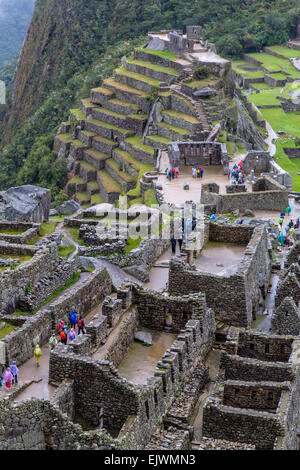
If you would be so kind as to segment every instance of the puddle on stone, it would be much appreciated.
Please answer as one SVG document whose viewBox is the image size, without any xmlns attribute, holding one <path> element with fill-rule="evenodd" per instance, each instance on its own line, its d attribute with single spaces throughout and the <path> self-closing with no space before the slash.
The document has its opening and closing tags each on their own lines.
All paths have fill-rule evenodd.
<svg viewBox="0 0 300 470">
<path fill-rule="evenodd" d="M 37 379 L 42 379 L 41 382 L 32 384 L 18 394 L 14 401 L 17 402 L 31 398 L 50 399 L 56 389 L 56 388 L 48 384 L 49 372 L 49 361 L 50 353 L 48 345 L 47 345 L 42 348 L 43 355 L 40 362 L 40 367 L 37 367 L 34 357 L 28 361 L 23 365 L 19 367 L 19 378 L 18 376 L 19 383 L 36 378 Z"/>
<path fill-rule="evenodd" d="M 142 330 L 152 334 L 153 341 L 153 345 L 149 347 L 143 346 L 141 343 L 134 341 L 128 351 L 118 368 L 119 374 L 127 380 L 136 384 L 146 384 L 147 378 L 153 376 L 157 363 L 162 357 L 166 351 L 173 343 L 177 338 L 176 334 L 155 331 L 144 328 Z"/>
<path fill-rule="evenodd" d="M 197 270 L 220 275 L 230 275 L 236 273 L 244 253 L 246 246 L 232 244 L 228 243 L 213 242 L 209 242 L 204 248 L 199 258 L 195 262 Z"/>
</svg>

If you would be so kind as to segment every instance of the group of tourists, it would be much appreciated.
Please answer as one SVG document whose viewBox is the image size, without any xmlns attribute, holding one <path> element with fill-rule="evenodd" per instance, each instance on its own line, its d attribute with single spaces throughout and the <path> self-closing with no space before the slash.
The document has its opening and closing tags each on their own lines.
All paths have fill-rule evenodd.
<svg viewBox="0 0 300 470">
<path fill-rule="evenodd" d="M 294 223 L 292 219 L 290 220 L 285 229 L 285 233 L 281 230 L 283 230 L 283 225 L 286 215 L 290 217 L 292 210 L 290 206 L 289 206 L 284 210 L 282 210 L 278 222 L 281 232 L 278 238 L 278 240 L 281 246 L 288 246 L 292 245 L 292 241 L 291 239 L 293 238 L 294 230 L 299 228 L 300 224 L 300 218 L 297 219 L 296 223 Z"/>
<path fill-rule="evenodd" d="M 17 385 L 18 383 L 18 378 L 19 370 L 16 364 L 16 361 L 13 361 L 10 367 L 8 367 L 3 375 L 3 378 L 0 377 L 0 390 L 2 387 L 4 383 L 6 388 L 8 390 L 10 390 L 12 386 L 13 385 Z"/>
<path fill-rule="evenodd" d="M 172 169 L 167 168 L 165 171 L 167 179 L 170 181 L 174 179 L 179 177 L 180 173 L 179 169 L 177 167 Z"/>
<path fill-rule="evenodd" d="M 49 346 L 51 351 L 58 343 L 58 339 L 57 341 L 56 335 L 58 335 L 60 339 L 60 342 L 66 345 L 71 342 L 75 340 L 77 336 L 81 334 L 86 334 L 84 329 L 85 325 L 84 319 L 76 314 L 75 308 L 74 307 L 70 315 L 69 321 L 71 326 L 70 331 L 68 331 L 68 325 L 62 320 L 58 323 L 56 334 L 52 335 L 49 341 Z M 76 334 L 76 326 L 79 328 Z"/>
<path fill-rule="evenodd" d="M 202 179 L 204 174 L 204 170 L 201 166 L 200 168 L 193 167 L 192 170 L 192 174 L 193 178 L 198 178 Z"/>
<path fill-rule="evenodd" d="M 242 167 L 242 162 L 241 162 L 237 165 L 236 163 L 233 167 L 233 169 L 230 169 L 228 173 L 228 178 L 233 185 L 241 184 L 245 184 L 245 175 L 244 171 Z"/>
<path fill-rule="evenodd" d="M 69 332 L 68 327 L 62 319 L 57 326 L 57 331 L 50 337 L 49 344 L 50 351 L 53 350 L 60 340 L 60 342 L 66 345 L 71 342 L 75 340 L 78 335 L 82 334 L 86 334 L 85 329 L 85 324 L 84 319 L 76 314 L 75 308 L 73 308 L 69 318 L 71 327 Z M 10 367 L 8 367 L 4 373 L 2 379 L 0 375 L 0 390 L 2 387 L 4 383 L 7 390 L 11 389 L 12 385 L 18 385 L 18 380 L 19 370 L 16 364 L 16 361 L 13 361 Z M 34 350 L 34 358 L 36 362 L 37 367 L 41 366 L 40 365 L 40 361 L 43 355 L 41 347 L 37 344 Z M 76 334 L 76 325 L 78 329 Z M 59 336 L 59 341 L 57 337 L 57 336 Z"/>
</svg>

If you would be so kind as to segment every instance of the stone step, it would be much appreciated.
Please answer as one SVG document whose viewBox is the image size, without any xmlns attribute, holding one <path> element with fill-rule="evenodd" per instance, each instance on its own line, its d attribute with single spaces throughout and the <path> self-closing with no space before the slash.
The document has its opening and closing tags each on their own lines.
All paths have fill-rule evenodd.
<svg viewBox="0 0 300 470">
<path fill-rule="evenodd" d="M 195 133 L 198 131 L 196 130 L 201 130 L 201 125 L 198 119 L 192 116 L 172 110 L 165 110 L 167 111 L 162 111 L 163 120 L 168 124 L 173 126 L 178 127 L 185 129 L 191 133 Z"/>
<path fill-rule="evenodd" d="M 94 119 L 106 122 L 117 127 L 131 130 L 138 134 L 142 134 L 144 128 L 147 121 L 148 116 L 140 114 L 124 115 L 117 113 L 111 111 L 105 108 L 94 108 L 92 111 L 93 117 Z"/>
<path fill-rule="evenodd" d="M 99 87 L 91 90 L 90 101 L 95 104 L 105 105 L 108 100 L 114 98 L 115 94 L 113 90 L 103 87 Z"/>
<path fill-rule="evenodd" d="M 86 130 L 80 130 L 78 134 L 78 139 L 88 148 L 92 146 L 93 139 L 96 135 L 96 134 L 90 131 Z"/>
<path fill-rule="evenodd" d="M 76 193 L 75 197 L 75 201 L 82 205 L 85 205 L 90 204 L 91 200 L 91 196 L 86 191 L 84 192 L 80 192 Z"/>
<path fill-rule="evenodd" d="M 99 185 L 101 193 L 101 194 L 106 202 L 110 203 L 114 203 L 118 201 L 121 194 L 124 194 L 124 191 L 121 185 L 116 182 L 106 170 L 102 170 L 97 172 L 97 181 Z"/>
<path fill-rule="evenodd" d="M 81 161 L 80 163 L 79 174 L 84 180 L 87 183 L 96 179 L 97 175 L 97 170 L 94 166 L 89 163 L 88 163 L 85 161 Z"/>
<path fill-rule="evenodd" d="M 86 187 L 87 193 L 91 196 L 95 195 L 93 194 L 98 194 L 100 192 L 100 188 L 98 182 L 95 180 L 87 183 L 87 189 Z"/>
<path fill-rule="evenodd" d="M 165 122 L 161 122 L 157 124 L 158 135 L 167 138 L 171 141 L 177 140 L 179 141 L 183 139 L 183 138 L 187 138 L 190 135 L 188 130 L 175 126 L 173 126 Z"/>
<path fill-rule="evenodd" d="M 159 149 L 166 150 L 170 141 L 170 139 L 164 137 L 159 135 L 149 135 L 145 137 L 145 144 L 154 147 L 155 149 Z"/>
<path fill-rule="evenodd" d="M 184 68 L 184 65 L 183 65 L 178 62 L 176 62 L 176 58 L 175 54 L 173 60 L 169 58 L 161 57 L 158 55 L 160 54 L 155 51 L 150 51 L 149 53 L 149 50 L 140 48 L 136 48 L 134 52 L 134 58 L 137 60 L 141 60 L 149 62 L 156 65 L 161 65 L 161 66 L 173 68 L 180 72 L 182 72 Z"/>
<path fill-rule="evenodd" d="M 136 114 L 139 112 L 139 108 L 137 105 L 120 100 L 116 98 L 110 100 L 108 100 L 105 105 L 106 108 L 114 112 L 126 115 Z"/>
<path fill-rule="evenodd" d="M 127 137 L 133 136 L 135 132 L 133 130 L 125 129 L 118 127 L 103 121 L 93 119 L 85 121 L 85 129 L 86 129 L 102 137 L 113 140 L 118 139 L 116 140 L 123 141 Z"/>
<path fill-rule="evenodd" d="M 151 94 L 153 89 L 154 88 L 158 88 L 160 84 L 160 80 L 155 80 L 149 77 L 144 76 L 144 75 L 128 71 L 125 67 L 121 67 L 115 70 L 114 75 L 116 81 L 137 89 L 146 93 Z"/>
<path fill-rule="evenodd" d="M 112 158 L 116 161 L 120 168 L 121 168 L 134 177 L 137 178 L 142 167 L 143 166 L 140 161 L 136 160 L 130 153 L 125 151 L 118 148 L 113 150 L 112 154 Z"/>
<path fill-rule="evenodd" d="M 113 142 L 115 141 L 99 136 L 93 137 L 92 148 L 96 150 L 104 153 L 110 156 L 112 155 L 112 153 L 113 149 L 119 146 L 118 142 Z"/>
<path fill-rule="evenodd" d="M 65 192 L 67 193 L 69 197 L 73 197 L 77 192 L 82 192 L 86 191 L 87 184 L 84 179 L 81 176 L 77 175 L 71 178 L 68 182 L 65 188 Z"/>
<path fill-rule="evenodd" d="M 127 192 L 136 187 L 137 181 L 137 179 L 132 176 L 128 173 L 121 170 L 117 162 L 113 159 L 110 159 L 105 161 L 105 169 L 116 182 L 121 185 L 123 189 Z"/>
<path fill-rule="evenodd" d="M 149 61 L 144 61 L 136 59 L 131 58 L 127 58 L 122 62 L 127 70 L 136 73 L 149 77 L 160 82 L 168 82 L 173 79 L 173 80 L 177 80 L 181 74 L 175 69 L 170 67 L 166 67 L 154 64 Z"/>
<path fill-rule="evenodd" d="M 105 167 L 105 161 L 110 158 L 110 156 L 94 149 L 88 149 L 83 152 L 83 158 L 85 162 L 91 165 L 98 170 L 104 169 Z"/>
<path fill-rule="evenodd" d="M 85 99 L 81 100 L 81 107 L 82 111 L 86 114 L 84 115 L 87 116 L 90 114 L 91 114 L 91 110 L 95 107 L 99 106 L 98 105 L 94 103 L 92 103 L 90 99 Z"/>
<path fill-rule="evenodd" d="M 124 84 L 115 80 L 113 78 L 109 78 L 103 81 L 103 86 L 113 91 L 115 95 L 115 97 L 123 101 L 127 101 L 134 104 L 138 105 L 141 110 L 145 113 L 149 113 L 151 104 L 149 100 L 148 94 L 142 91 Z"/>
<path fill-rule="evenodd" d="M 146 164 L 151 165 L 155 165 L 154 156 L 154 149 L 148 145 L 143 144 L 142 139 L 141 137 L 137 136 L 133 137 L 130 137 L 125 140 L 125 147 L 126 151 L 130 153 L 134 158 Z"/>
</svg>

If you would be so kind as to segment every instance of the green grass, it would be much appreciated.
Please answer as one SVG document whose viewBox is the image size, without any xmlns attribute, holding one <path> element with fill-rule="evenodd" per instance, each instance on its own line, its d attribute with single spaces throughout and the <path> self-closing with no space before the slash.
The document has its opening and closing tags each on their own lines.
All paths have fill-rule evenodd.
<svg viewBox="0 0 300 470">
<path fill-rule="evenodd" d="M 15 316 L 28 315 L 33 315 L 37 313 L 42 307 L 50 302 L 55 299 L 62 293 L 67 289 L 73 286 L 80 279 L 81 273 L 79 270 L 78 272 L 74 273 L 70 280 L 66 282 L 63 286 L 55 291 L 55 292 L 39 305 L 39 307 L 32 312 L 17 310 L 13 315 Z"/>
<path fill-rule="evenodd" d="M 180 127 L 174 126 L 169 124 L 165 122 L 161 122 L 156 125 L 159 127 L 164 127 L 170 130 L 171 131 L 175 132 L 181 135 L 189 135 L 189 131 Z"/>
<path fill-rule="evenodd" d="M 139 47 L 135 49 L 137 50 L 154 55 L 158 56 L 159 57 L 169 59 L 175 61 L 177 60 L 177 56 L 171 52 L 169 51 L 158 51 L 154 50 L 146 49 L 142 47 Z"/>
<path fill-rule="evenodd" d="M 10 255 L 0 255 L 1 258 L 8 259 L 17 259 L 19 260 L 18 264 L 17 262 L 12 264 L 12 265 L 7 267 L 3 266 L 0 267 L 0 271 L 4 271 L 13 270 L 17 267 L 21 265 L 23 263 L 32 259 L 32 256 L 11 255 Z"/>
<path fill-rule="evenodd" d="M 100 194 L 102 193 L 98 193 L 91 196 L 91 205 L 96 205 L 104 203 L 105 201 L 102 195 Z"/>
<path fill-rule="evenodd" d="M 262 109 L 260 110 L 263 116 L 270 124 L 277 133 L 280 130 L 294 137 L 300 137 L 300 113 L 293 112 L 285 113 L 281 107 L 277 109 Z"/>
<path fill-rule="evenodd" d="M 160 72 L 161 72 L 172 75 L 178 76 L 181 74 L 177 70 L 170 67 L 166 67 L 154 64 L 150 62 L 134 59 L 130 58 L 126 58 L 127 62 L 133 64 L 147 68 Z"/>
<path fill-rule="evenodd" d="M 4 339 L 4 338 L 16 329 L 19 328 L 16 326 L 5 322 L 4 326 L 1 328 L 0 329 L 0 340 Z"/>
<path fill-rule="evenodd" d="M 201 80 L 198 80 L 186 81 L 185 84 L 186 85 L 191 88 L 199 90 L 199 89 L 210 86 L 214 85 L 217 81 L 216 79 L 205 79 Z"/>
<path fill-rule="evenodd" d="M 152 207 L 153 205 L 157 205 L 157 200 L 154 193 L 154 189 L 153 188 L 149 188 L 144 194 L 144 199 L 145 203 L 148 207 Z"/>
<path fill-rule="evenodd" d="M 84 246 L 83 240 L 79 238 L 79 228 L 75 227 L 70 227 L 66 226 L 67 228 L 67 230 L 74 242 L 78 243 L 80 246 Z"/>
<path fill-rule="evenodd" d="M 246 55 L 250 57 L 261 62 L 265 69 L 266 69 L 270 72 L 281 72 L 283 71 L 289 74 L 293 78 L 300 78 L 300 73 L 292 64 L 288 59 L 279 58 L 269 54 L 265 53 L 252 53 Z"/>
<path fill-rule="evenodd" d="M 300 172 L 300 159 L 289 159 L 285 153 L 282 147 L 294 147 L 294 142 L 295 141 L 291 140 L 283 142 L 277 141 L 276 146 L 277 151 L 276 152 L 275 159 L 280 166 L 286 171 L 289 172 L 293 179 L 293 190 L 299 192 L 300 192 L 300 176 L 296 173 Z"/>
<path fill-rule="evenodd" d="M 8 228 L 4 230 L 0 229 L 0 236 L 1 234 L 10 235 L 20 235 L 26 231 L 26 229 L 18 230 L 16 230 Z"/>
<path fill-rule="evenodd" d="M 140 81 L 147 83 L 154 87 L 159 87 L 160 83 L 160 81 L 144 75 L 137 73 L 129 71 L 124 67 L 121 67 L 115 70 L 115 74 L 121 75 Z"/>
<path fill-rule="evenodd" d="M 191 123 L 194 124 L 199 124 L 199 122 L 197 118 L 193 116 L 178 112 L 174 110 L 169 110 L 165 111 L 162 111 L 162 115 L 169 115 L 169 116 L 178 118 Z"/>
<path fill-rule="evenodd" d="M 281 87 L 273 87 L 275 88 L 271 88 L 263 90 L 259 93 L 252 93 L 251 95 L 247 95 L 247 97 L 248 101 L 253 103 L 257 106 L 270 105 L 280 105 L 281 101 L 277 98 L 281 93 L 283 88 Z"/>
<path fill-rule="evenodd" d="M 61 246 L 58 251 L 58 256 L 61 257 L 68 259 L 70 255 L 76 251 L 76 247 L 73 245 L 69 246 Z M 66 240 L 65 237 L 64 240 Z"/>
<path fill-rule="evenodd" d="M 68 143 L 72 142 L 73 138 L 72 140 L 72 134 L 60 134 L 55 137 L 62 141 L 66 143 Z"/>
<path fill-rule="evenodd" d="M 269 49 L 287 58 L 287 59 L 294 58 L 300 58 L 300 50 L 296 50 L 283 46 L 272 46 L 267 48 Z"/>
<path fill-rule="evenodd" d="M 154 155 L 154 149 L 151 147 L 142 143 L 142 138 L 139 136 L 134 136 L 126 139 L 126 141 L 135 147 L 136 147 L 142 150 L 151 155 Z"/>
<path fill-rule="evenodd" d="M 130 253 L 131 251 L 135 249 L 139 246 L 141 242 L 141 238 L 134 239 L 130 238 L 127 241 L 125 248 L 126 254 Z"/>
<path fill-rule="evenodd" d="M 243 77 L 251 79 L 259 78 L 263 78 L 265 74 L 264 72 L 254 65 L 242 60 L 235 60 L 237 61 L 232 61 L 232 67 L 235 72 L 239 74 L 245 76 Z M 250 67 L 254 70 L 247 70 L 242 67 Z"/>
<path fill-rule="evenodd" d="M 143 164 L 141 168 L 140 169 L 139 175 L 137 181 L 137 186 L 133 189 L 128 192 L 127 195 L 130 196 L 134 197 L 135 199 L 139 199 L 140 197 L 140 181 L 142 177 L 143 174 L 149 171 L 153 171 L 154 169 L 155 168 L 149 165 Z"/>
</svg>

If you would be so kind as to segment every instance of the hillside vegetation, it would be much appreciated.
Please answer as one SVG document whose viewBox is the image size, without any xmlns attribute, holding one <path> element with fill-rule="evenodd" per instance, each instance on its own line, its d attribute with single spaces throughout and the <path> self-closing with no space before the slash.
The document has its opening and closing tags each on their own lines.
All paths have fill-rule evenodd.
<svg viewBox="0 0 300 470">
<path fill-rule="evenodd" d="M 205 37 L 215 43 L 219 53 L 226 56 L 237 56 L 242 52 L 259 51 L 264 45 L 279 44 L 294 36 L 300 13 L 300 8 L 296 0 L 283 1 L 249 0 L 218 0 L 209 3 L 205 0 L 155 0 L 151 2 L 144 0 L 88 0 L 36 0 L 35 9 L 20 59 L 17 73 L 12 86 L 14 93 L 10 95 L 0 131 L 2 151 L 0 155 L 0 188 L 4 189 L 13 185 L 28 182 L 50 186 L 55 197 L 64 184 L 65 170 L 47 168 L 52 160 L 51 143 L 57 127 L 62 120 L 67 119 L 68 109 L 78 107 L 80 98 L 88 96 L 89 88 L 99 85 L 117 66 L 122 55 L 135 45 L 142 45 L 149 30 L 168 28 L 183 28 L 187 25 L 203 24 Z M 33 161 L 38 161 L 41 168 L 37 169 Z M 46 165 L 41 165 L 45 158 Z"/>
</svg>

